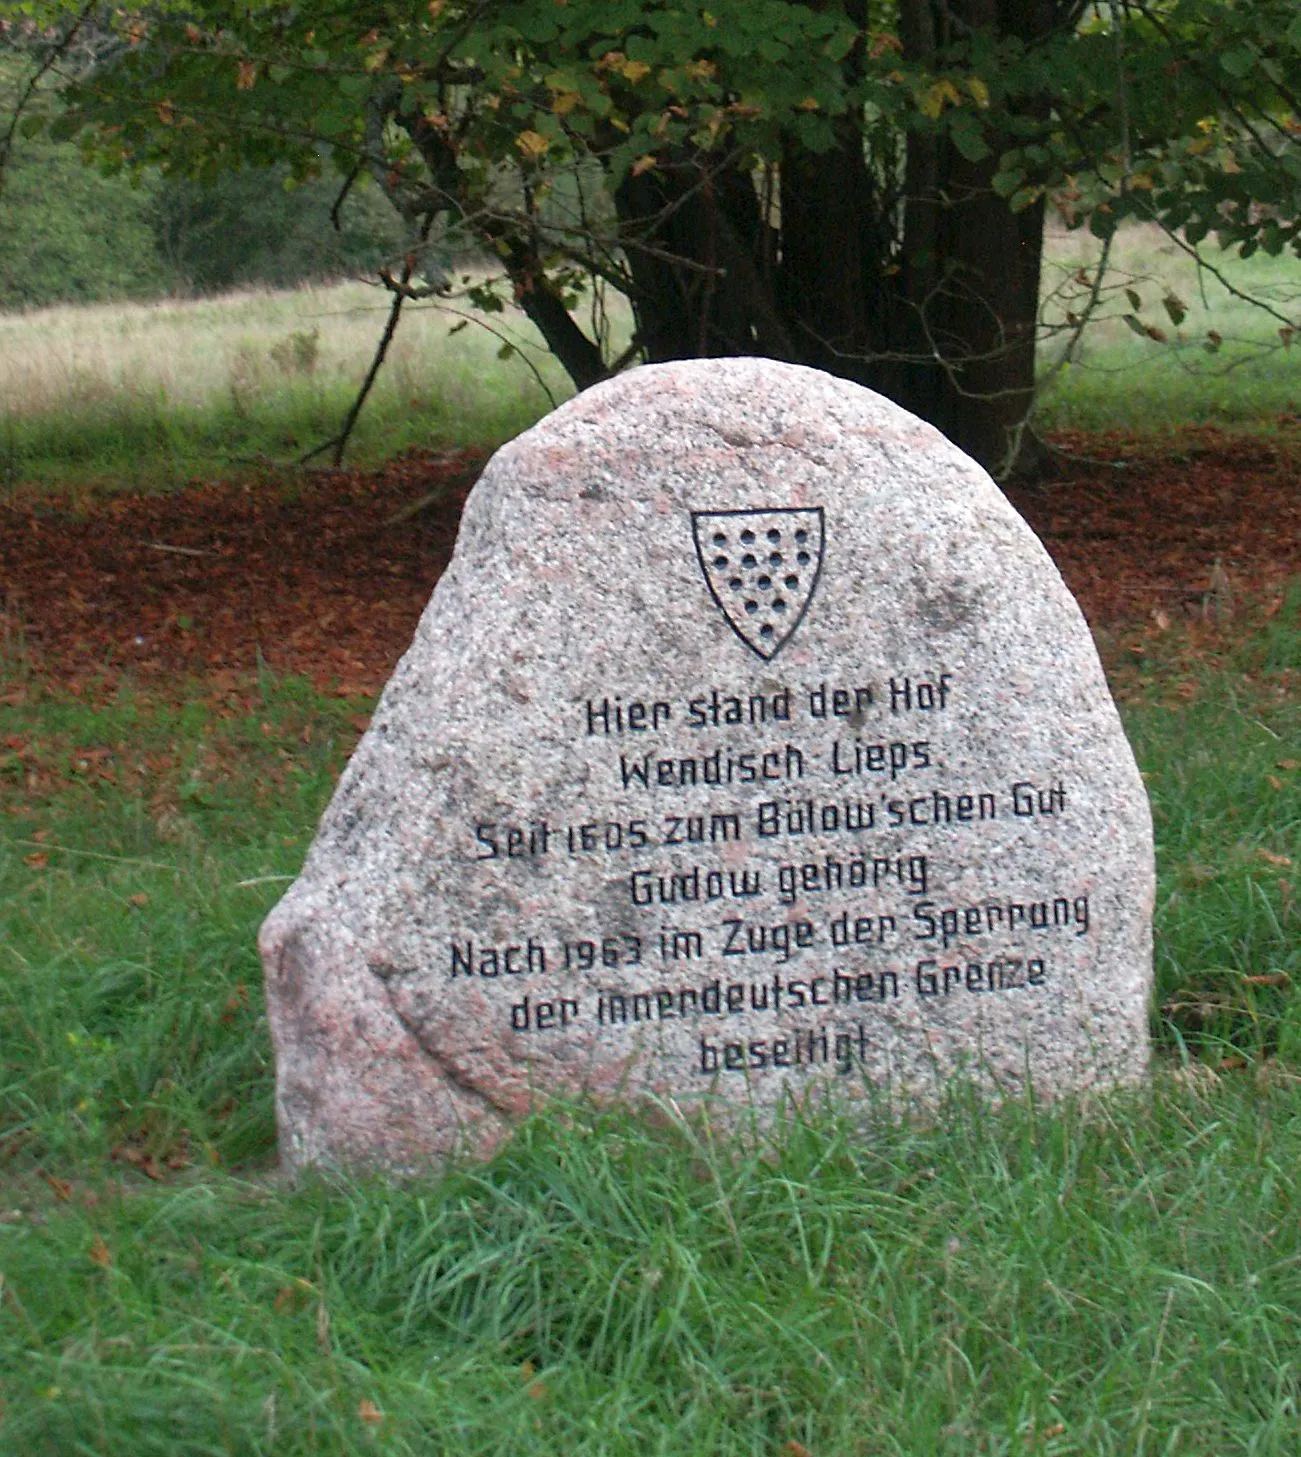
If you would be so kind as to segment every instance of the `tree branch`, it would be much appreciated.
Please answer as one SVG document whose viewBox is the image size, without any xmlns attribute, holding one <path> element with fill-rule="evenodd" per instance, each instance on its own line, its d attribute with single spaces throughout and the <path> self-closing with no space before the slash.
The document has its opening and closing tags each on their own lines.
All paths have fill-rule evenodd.
<svg viewBox="0 0 1301 1457">
<path fill-rule="evenodd" d="M 51 47 L 50 51 L 31 76 L 16 102 L 7 128 L 0 140 L 0 186 L 12 152 L 13 143 L 24 112 L 34 97 L 41 82 L 67 50 L 97 7 L 99 0 L 87 0 L 64 35 Z"/>
<path fill-rule="evenodd" d="M 580 391 L 607 377 L 607 369 L 599 346 L 587 337 L 569 313 L 562 299 L 546 277 L 538 260 L 527 255 L 522 247 L 507 259 L 507 270 L 517 288 L 519 304 Z"/>
<path fill-rule="evenodd" d="M 342 232 L 340 211 L 342 206 L 362 171 L 364 164 L 359 162 L 353 168 L 344 181 L 331 207 L 329 215 L 332 224 L 336 232 Z"/>
<path fill-rule="evenodd" d="M 332 463 L 336 468 L 340 466 L 350 437 L 366 400 L 375 382 L 397 329 L 402 308 L 409 294 L 408 284 L 414 268 L 414 255 L 407 255 L 400 282 L 396 281 L 385 271 L 380 274 L 393 296 L 388 318 L 366 376 L 338 435 L 309 451 L 298 460 L 301 465 L 332 448 L 334 452 Z"/>
</svg>

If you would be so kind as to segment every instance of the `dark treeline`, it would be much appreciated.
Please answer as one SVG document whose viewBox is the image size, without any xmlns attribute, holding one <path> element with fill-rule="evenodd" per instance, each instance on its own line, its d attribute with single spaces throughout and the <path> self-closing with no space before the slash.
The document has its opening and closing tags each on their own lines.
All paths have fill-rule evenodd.
<svg viewBox="0 0 1301 1457">
<path fill-rule="evenodd" d="M 78 147 L 39 135 L 17 141 L 0 189 L 0 309 L 34 308 L 54 303 L 209 293 L 247 285 L 283 286 L 359 273 L 370 274 L 400 246 L 400 224 L 391 207 L 371 187 L 354 187 L 338 212 L 338 228 L 329 216 L 340 186 L 336 178 L 289 185 L 286 167 L 225 172 L 208 185 L 149 174 L 134 179 L 124 174 L 108 176 L 83 162 Z"/>
</svg>

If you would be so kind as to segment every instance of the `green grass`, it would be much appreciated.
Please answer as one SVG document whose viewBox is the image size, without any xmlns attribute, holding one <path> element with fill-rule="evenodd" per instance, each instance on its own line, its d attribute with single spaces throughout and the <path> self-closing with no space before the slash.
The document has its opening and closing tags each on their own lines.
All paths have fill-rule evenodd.
<svg viewBox="0 0 1301 1457">
<path fill-rule="evenodd" d="M 237 476 L 267 461 L 293 461 L 337 434 L 370 363 L 387 314 L 387 295 L 360 282 L 282 291 L 245 291 L 207 300 L 61 306 L 0 317 L 0 491 L 93 484 L 119 489 L 170 488 L 201 478 Z M 481 317 L 457 304 L 410 306 L 353 436 L 347 461 L 372 465 L 410 446 L 496 444 L 517 434 L 572 391 L 521 313 Z"/>
<path fill-rule="evenodd" d="M 1131 671 L 1135 680 L 1125 721 L 1153 803 L 1159 875 L 1156 933 L 1157 996 L 1165 1035 L 1256 1057 L 1278 1051 L 1301 1065 L 1301 919 L 1296 901 L 1301 853 L 1301 641 L 1298 629 L 1301 595 L 1294 588 L 1280 617 L 1225 655 L 1212 670 L 1177 660 Z"/>
<path fill-rule="evenodd" d="M 1069 331 L 1062 329 L 1067 311 L 1081 312 L 1089 291 L 1072 277 L 1082 266 L 1091 279 L 1102 245 L 1085 231 L 1066 233 L 1050 230 L 1045 250 L 1043 318 L 1052 331 L 1041 349 L 1042 396 L 1036 417 L 1040 429 L 1124 430 L 1159 435 L 1196 424 L 1265 428 L 1301 412 L 1301 336 L 1285 344 L 1279 328 L 1301 325 L 1301 258 L 1258 254 L 1246 261 L 1205 242 L 1200 252 L 1221 277 L 1201 271 L 1180 246 L 1154 227 L 1131 227 L 1118 234 L 1097 314 L 1066 363 L 1062 362 Z M 1138 333 L 1125 320 L 1126 314 L 1164 334 L 1164 343 Z M 1163 302 L 1171 296 L 1187 313 L 1176 323 Z M 1223 341 L 1211 352 L 1212 332 Z M 1250 300 L 1267 303 L 1273 314 Z"/>
<path fill-rule="evenodd" d="M 204 300 L 62 306 L 0 316 L 0 492 L 93 484 L 122 488 L 169 488 L 197 478 L 239 475 L 267 461 L 291 462 L 336 434 L 369 363 L 387 311 L 387 295 L 359 282 L 284 291 L 246 291 Z M 1158 434 L 1196 423 L 1260 427 L 1301 411 L 1301 343 L 1284 348 L 1276 318 L 1231 295 L 1154 229 L 1133 228 L 1120 235 L 1099 314 L 1068 363 L 1058 369 L 1066 337 L 1052 332 L 1043 346 L 1044 395 L 1037 420 L 1041 428 L 1118 428 Z M 519 432 L 572 390 L 522 313 L 482 316 L 458 305 L 411 305 L 350 446 L 351 462 L 372 465 L 411 445 L 497 444 Z M 1268 301 L 1280 314 L 1301 324 L 1301 260 L 1216 256 L 1208 255 L 1237 289 Z M 1092 266 L 1101 245 L 1084 233 L 1050 233 L 1045 254 L 1045 322 L 1055 329 L 1088 291 L 1070 280 L 1081 266 Z M 1136 318 L 1166 330 L 1166 344 L 1136 335 L 1124 322 L 1131 289 L 1142 303 Z M 1187 306 L 1187 318 L 1176 328 L 1161 301 L 1173 293 Z M 627 308 L 615 308 L 612 327 L 620 339 L 628 334 Z M 1225 340 L 1215 355 L 1203 349 L 1211 329 Z"/>
<path fill-rule="evenodd" d="M 0 798 L 9 812 L 0 822 L 0 1039 L 4 1060 L 0 1141 L 38 1161 L 70 1167 L 103 1159 L 117 1146 L 164 1161 L 171 1156 L 213 1165 L 269 1159 L 273 1137 L 269 1058 L 254 937 L 261 918 L 296 870 L 344 755 L 356 739 L 356 705 L 325 699 L 296 684 L 266 684 L 264 690 L 177 706 L 129 695 L 93 705 L 44 697 L 7 711 L 0 749 Z"/>
<path fill-rule="evenodd" d="M 788 1125 L 774 1146 L 722 1146 L 669 1120 L 575 1108 L 533 1120 L 492 1163 L 406 1186 L 323 1180 L 289 1191 L 275 1179 L 271 1060 L 253 942 L 257 924 L 296 868 L 366 707 L 268 677 L 183 703 L 125 690 L 90 701 L 45 693 L 11 662 L 0 754 L 0 1449 L 17 1454 L 400 1453 L 1094 1454 L 1295 1453 L 1301 1400 L 1301 1025 L 1291 864 L 1301 864 L 1301 589 L 1280 612 L 1231 638 L 1173 632 L 1118 643 L 1113 673 L 1155 807 L 1160 881 L 1157 922 L 1159 1072 L 1151 1089 L 1081 1105 L 983 1110 L 957 1094 L 930 1126 L 881 1123 L 865 1141 L 828 1113 Z"/>
<path fill-rule="evenodd" d="M 73 1192 L 67 1208 L 12 1221 L 0 1235 L 6 1282 L 0 1325 L 7 1451 L 19 1453 L 435 1453 L 746 1454 L 1295 1453 L 1298 1416 L 1297 1315 L 1301 1281 L 1296 1172 L 1301 1160 L 1301 1099 L 1294 1084 L 1258 1088 L 1243 1079 L 1205 1093 L 1170 1086 L 1087 1117 L 1014 1108 L 997 1117 L 956 1105 L 929 1131 L 883 1130 L 869 1147 L 826 1119 L 791 1127 L 773 1152 L 735 1151 L 625 1118 L 534 1121 L 491 1166 L 396 1192 L 376 1184 L 317 1185 L 293 1194 L 209 1178 L 179 1190 Z"/>
</svg>

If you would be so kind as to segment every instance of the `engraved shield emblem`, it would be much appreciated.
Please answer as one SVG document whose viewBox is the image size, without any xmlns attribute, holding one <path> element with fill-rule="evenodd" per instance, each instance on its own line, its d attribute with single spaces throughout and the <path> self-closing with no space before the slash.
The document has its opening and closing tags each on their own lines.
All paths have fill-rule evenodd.
<svg viewBox="0 0 1301 1457">
<path fill-rule="evenodd" d="M 691 512 L 697 556 L 711 595 L 736 635 L 763 660 L 769 661 L 792 636 L 808 609 L 821 572 L 824 538 L 824 513 L 821 507 L 803 509 L 777 508 L 753 510 Z"/>
</svg>

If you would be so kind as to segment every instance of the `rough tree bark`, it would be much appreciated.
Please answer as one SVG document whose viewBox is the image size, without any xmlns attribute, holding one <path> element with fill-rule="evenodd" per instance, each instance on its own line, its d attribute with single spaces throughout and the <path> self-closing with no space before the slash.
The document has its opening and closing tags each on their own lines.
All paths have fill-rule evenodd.
<svg viewBox="0 0 1301 1457">
<path fill-rule="evenodd" d="M 908 350 L 917 360 L 904 369 L 898 392 L 901 402 L 930 420 L 983 463 L 1003 474 L 1023 473 L 1038 464 L 1035 443 L 1021 429 L 1033 399 L 1044 214 L 1042 200 L 1015 214 L 991 186 L 1004 140 L 993 137 L 991 156 L 976 163 L 967 159 L 943 136 L 914 136 L 909 139 L 901 301 Z M 1033 43 L 1074 22 L 1079 7 L 1071 0 L 901 0 L 900 29 L 906 57 L 927 64 L 963 28 L 982 25 Z"/>
<path fill-rule="evenodd" d="M 799 356 L 764 270 L 766 225 L 750 175 L 733 164 L 707 165 L 685 155 L 654 171 L 626 178 L 616 191 L 615 203 L 634 287 L 632 303 L 644 354 L 651 363 L 681 358 L 758 354 L 795 361 Z"/>
<path fill-rule="evenodd" d="M 1001 139 L 983 162 L 968 161 L 943 135 L 911 136 L 906 145 L 904 205 L 885 195 L 856 118 L 846 118 L 833 149 L 818 155 L 790 146 L 780 163 L 780 219 L 774 230 L 763 215 L 753 177 L 733 164 L 711 172 L 689 155 L 622 183 L 614 198 L 634 286 L 632 302 L 642 345 L 649 360 L 756 352 L 812 365 L 875 387 L 931 421 L 989 467 L 1007 475 L 1034 462 L 1035 444 L 1022 429 L 1033 395 L 1043 218 L 1042 203 L 1014 213 L 992 187 Z M 993 27 L 1032 43 L 1075 21 L 1077 0 L 901 0 L 900 31 L 907 58 L 929 64 L 972 26 Z"/>
</svg>

